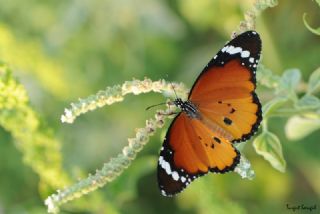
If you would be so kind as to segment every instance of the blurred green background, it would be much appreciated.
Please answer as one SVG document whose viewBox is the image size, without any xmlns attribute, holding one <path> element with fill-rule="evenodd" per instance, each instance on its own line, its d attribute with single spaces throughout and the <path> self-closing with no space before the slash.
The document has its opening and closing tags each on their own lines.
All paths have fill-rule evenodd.
<svg viewBox="0 0 320 214">
<path fill-rule="evenodd" d="M 106 87 L 122 83 L 133 78 L 141 79 L 146 76 L 154 80 L 162 78 L 183 83 L 190 87 L 202 68 L 226 41 L 242 20 L 244 12 L 250 8 L 254 1 L 220 0 L 166 0 L 162 1 L 152 0 L 73 0 L 69 1 L 11 0 L 0 0 L 0 60 L 8 64 L 13 71 L 13 75 L 25 86 L 30 98 L 31 105 L 61 143 L 62 161 L 63 167 L 73 182 L 94 172 L 112 157 L 119 153 L 127 143 L 126 138 L 134 136 L 134 129 L 145 125 L 145 120 L 153 116 L 155 110 L 145 111 L 146 106 L 162 102 L 166 99 L 158 94 L 149 94 L 137 96 L 128 96 L 125 101 L 80 116 L 72 125 L 60 123 L 60 116 L 65 108 L 80 97 L 86 97 Z M 270 129 L 280 137 L 287 166 L 287 173 L 281 173 L 272 168 L 262 157 L 257 155 L 249 142 L 243 151 L 252 164 L 257 176 L 251 181 L 242 179 L 235 173 L 223 175 L 208 175 L 194 182 L 186 191 L 174 198 L 163 198 L 158 191 L 156 176 L 156 163 L 158 155 L 167 126 L 153 137 L 129 168 L 115 181 L 97 191 L 63 206 L 62 213 L 124 213 L 133 214 L 188 213 L 293 213 L 286 206 L 308 205 L 318 205 L 314 213 L 320 212 L 320 142 L 320 132 L 316 132 L 299 141 L 288 141 L 284 134 L 285 119 L 272 119 Z M 320 64 L 320 38 L 308 31 L 303 24 L 302 17 L 304 11 L 308 13 L 307 19 L 311 26 L 320 25 L 320 9 L 314 1 L 282 0 L 278 6 L 264 11 L 257 19 L 257 30 L 261 35 L 263 43 L 263 64 L 279 75 L 286 69 L 295 67 L 301 69 L 304 81 Z M 39 177 L 30 167 L 25 165 L 22 156 L 9 132 L 0 128 L 0 213 L 45 213 L 46 209 L 43 200 L 56 189 L 44 190 L 39 185 Z M 262 96 L 263 103 L 269 97 Z"/>
</svg>

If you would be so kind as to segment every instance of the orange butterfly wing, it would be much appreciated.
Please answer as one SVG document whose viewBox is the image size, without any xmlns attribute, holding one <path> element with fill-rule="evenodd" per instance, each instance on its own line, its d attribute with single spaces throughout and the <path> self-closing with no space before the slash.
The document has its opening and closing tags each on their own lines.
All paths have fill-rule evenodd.
<svg viewBox="0 0 320 214">
<path fill-rule="evenodd" d="M 240 154 L 233 146 L 231 142 L 223 138 L 219 137 L 216 133 L 211 130 L 199 120 L 190 118 L 182 111 L 174 120 L 168 132 L 163 146 L 160 155 L 158 167 L 158 175 L 159 187 L 162 192 L 162 194 L 168 196 L 173 195 L 181 191 L 196 178 L 210 172 L 208 171 L 223 173 L 233 170 L 240 160 Z"/>
<path fill-rule="evenodd" d="M 262 119 L 261 105 L 257 96 L 254 91 L 256 87 L 256 82 L 255 75 L 257 64 L 260 58 L 261 46 L 261 41 L 257 33 L 250 31 L 240 35 L 225 46 L 207 66 L 199 76 L 191 90 L 189 96 L 189 100 L 196 105 L 202 115 L 219 126 L 231 135 L 233 142 L 238 142 L 248 140 L 257 130 Z"/>
</svg>

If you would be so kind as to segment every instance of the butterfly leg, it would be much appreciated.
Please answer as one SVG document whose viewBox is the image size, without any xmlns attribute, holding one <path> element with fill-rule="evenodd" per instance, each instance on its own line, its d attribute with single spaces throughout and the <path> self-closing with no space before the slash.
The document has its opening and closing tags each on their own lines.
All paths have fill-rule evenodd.
<svg viewBox="0 0 320 214">
<path fill-rule="evenodd" d="M 157 114 L 164 116 L 168 116 L 175 115 L 181 112 L 172 112 L 168 113 L 160 112 Z"/>
</svg>

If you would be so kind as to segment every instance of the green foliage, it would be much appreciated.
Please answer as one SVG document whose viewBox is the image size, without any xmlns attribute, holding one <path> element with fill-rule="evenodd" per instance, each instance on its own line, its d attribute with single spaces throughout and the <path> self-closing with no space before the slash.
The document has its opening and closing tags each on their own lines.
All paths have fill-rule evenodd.
<svg viewBox="0 0 320 214">
<path fill-rule="evenodd" d="M 276 97 L 265 104 L 262 109 L 263 114 L 263 118 L 268 118 L 274 113 L 288 101 L 286 97 L 282 96 L 278 96 Z"/>
<path fill-rule="evenodd" d="M 262 133 L 257 137 L 255 139 L 253 144 L 256 152 L 261 155 L 276 169 L 282 172 L 285 172 L 286 164 L 282 152 L 282 146 L 278 137 L 268 130 L 268 121 L 273 117 L 290 117 L 286 126 L 286 134 L 288 138 L 294 140 L 301 139 L 319 128 L 318 121 L 314 119 L 303 119 L 303 115 L 317 115 L 320 108 L 320 102 L 319 98 L 311 94 L 317 90 L 318 86 L 318 70 L 314 71 L 310 77 L 307 89 L 304 95 L 299 98 L 298 93 L 299 86 L 301 85 L 301 72 L 297 69 L 290 69 L 284 71 L 281 77 L 275 75 L 269 70 L 261 66 L 259 71 L 258 80 L 263 85 L 273 90 L 275 96 L 273 98 L 263 105 L 263 114 Z"/>
<path fill-rule="evenodd" d="M 320 68 L 319 68 L 313 72 L 310 76 L 308 84 L 308 92 L 309 94 L 314 93 L 318 91 L 319 91 L 320 87 Z"/>
<path fill-rule="evenodd" d="M 10 132 L 16 143 L 16 147 L 21 151 L 24 156 L 23 159 L 26 165 L 29 165 L 39 176 L 45 188 L 56 188 L 69 183 L 66 175 L 62 169 L 61 162 L 60 143 L 51 135 L 51 130 L 43 125 L 39 117 L 30 106 L 29 100 L 25 88 L 12 77 L 12 72 L 6 65 L 2 64 L 0 67 L 0 124 L 6 131 Z"/>
<path fill-rule="evenodd" d="M 265 131 L 253 140 L 253 145 L 255 149 L 258 154 L 263 156 L 273 167 L 281 172 L 285 172 L 286 164 L 286 162 L 283 156 L 282 147 L 280 141 L 278 137 L 272 133 L 268 131 Z"/>
<path fill-rule="evenodd" d="M 68 90 L 68 84 L 66 80 L 62 79 L 62 70 L 60 66 L 55 62 L 45 57 L 40 47 L 36 43 L 32 42 L 19 41 L 10 31 L 4 24 L 0 24 L 0 45 L 3 51 L 0 52 L 0 56 L 2 59 L 6 59 L 6 62 L 14 64 L 17 68 L 24 68 L 21 70 L 27 73 L 32 71 L 35 77 L 38 78 L 43 87 L 55 96 L 64 97 L 65 95 L 64 91 Z"/>
<path fill-rule="evenodd" d="M 297 69 L 291 69 L 289 70 L 285 70 L 283 74 L 280 79 L 278 93 L 288 93 L 289 96 L 292 95 L 300 82 L 301 78 L 301 74 L 299 70 Z"/>
<path fill-rule="evenodd" d="M 310 114 L 306 114 L 299 116 L 294 116 L 290 117 L 285 127 L 285 132 L 287 137 L 291 140 L 299 140 L 309 135 L 313 132 L 319 129 L 320 129 L 320 119 L 319 114 L 315 114 L 309 113 Z"/>
<path fill-rule="evenodd" d="M 304 24 L 307 28 L 308 30 L 317 35 L 320 35 L 320 27 L 316 28 L 312 28 L 308 23 L 306 19 L 307 13 L 304 13 L 303 16 L 303 20 Z M 320 1 L 318 0 L 315 1 L 318 3 L 318 4 L 320 8 Z"/>
<path fill-rule="evenodd" d="M 306 110 L 315 109 L 319 109 L 320 105 L 320 99 L 313 95 L 306 94 L 298 100 L 295 104 L 295 108 L 297 109 Z"/>
<path fill-rule="evenodd" d="M 157 165 L 157 161 L 156 157 L 152 156 L 145 156 L 147 157 L 137 158 L 132 165 L 132 167 L 128 168 L 125 173 L 115 180 L 112 184 L 113 185 L 109 185 L 108 190 L 110 193 L 110 195 L 113 195 L 122 200 L 132 200 L 138 197 L 138 193 L 137 184 L 142 177 L 152 172 L 155 167 L 156 169 Z"/>
<path fill-rule="evenodd" d="M 316 28 L 312 28 L 308 23 L 306 19 L 307 14 L 305 12 L 303 15 L 303 20 L 304 24 L 308 29 L 308 30 L 317 35 L 320 35 L 320 27 Z"/>
</svg>

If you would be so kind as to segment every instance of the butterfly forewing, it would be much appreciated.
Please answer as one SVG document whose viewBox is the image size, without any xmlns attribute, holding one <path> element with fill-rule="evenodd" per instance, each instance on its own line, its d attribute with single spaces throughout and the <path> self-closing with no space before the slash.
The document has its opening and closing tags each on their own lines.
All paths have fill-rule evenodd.
<svg viewBox="0 0 320 214">
<path fill-rule="evenodd" d="M 256 86 L 255 73 L 257 68 L 257 64 L 260 58 L 261 50 L 261 41 L 259 35 L 253 31 L 249 31 L 240 35 L 225 45 L 209 63 L 204 69 L 194 84 L 189 95 L 189 100 L 194 103 L 202 114 L 228 132 L 233 136 L 233 142 L 243 141 L 249 139 L 257 129 L 262 119 L 261 112 L 261 105 L 254 91 Z"/>
</svg>

